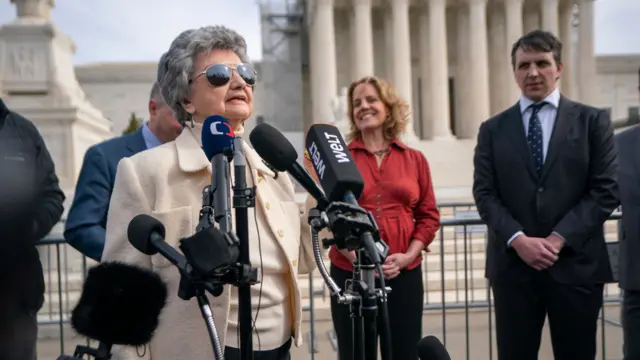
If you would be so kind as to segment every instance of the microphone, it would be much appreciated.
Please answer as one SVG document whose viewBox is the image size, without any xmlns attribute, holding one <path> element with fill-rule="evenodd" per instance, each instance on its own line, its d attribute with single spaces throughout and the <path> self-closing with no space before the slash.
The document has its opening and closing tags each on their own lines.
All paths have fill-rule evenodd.
<svg viewBox="0 0 640 360">
<path fill-rule="evenodd" d="M 90 269 L 84 283 L 81 296 L 71 315 L 71 324 L 75 331 L 84 336 L 99 341 L 99 345 L 97 349 L 84 345 L 77 345 L 73 356 L 61 355 L 57 360 L 76 360 L 83 359 L 86 354 L 92 356 L 97 360 L 104 360 L 111 359 L 111 349 L 112 345 L 140 346 L 149 343 L 153 337 L 159 321 L 159 316 L 166 303 L 167 297 L 167 286 L 158 275 L 149 270 L 120 262 L 104 262 Z"/>
<path fill-rule="evenodd" d="M 165 227 L 160 221 L 148 215 L 143 214 L 139 214 L 130 221 L 127 231 L 128 238 L 133 247 L 145 255 L 154 255 L 159 253 L 173 264 L 182 270 L 186 265 L 186 258 L 174 248 L 165 242 Z"/>
<path fill-rule="evenodd" d="M 305 140 L 305 146 L 313 164 L 314 169 L 323 188 L 328 195 L 328 200 L 332 202 L 341 201 L 359 207 L 357 200 L 361 195 L 364 188 L 364 181 L 338 129 L 334 126 L 326 124 L 315 124 L 310 127 Z M 381 253 L 388 252 L 388 246 L 375 241 L 371 231 L 364 231 L 360 237 L 364 248 L 374 264 L 382 264 Z"/>
<path fill-rule="evenodd" d="M 317 184 L 308 172 L 297 161 L 298 155 L 293 146 L 283 134 L 267 123 L 263 123 L 256 126 L 250 134 L 250 141 L 258 155 L 275 170 L 282 172 L 286 171 L 310 194 L 318 201 L 318 208 L 321 212 L 330 204 L 323 191 Z"/>
<path fill-rule="evenodd" d="M 317 200 L 317 214 L 327 208 L 329 204 L 323 192 L 307 171 L 297 161 L 298 155 L 294 148 L 285 136 L 275 128 L 265 123 L 256 126 L 250 135 L 250 140 L 255 150 L 266 165 L 276 171 L 286 171 L 309 193 Z M 340 296 L 340 289 L 336 284 L 327 271 L 321 254 L 317 236 L 312 237 L 314 257 L 321 275 L 328 286 L 332 294 Z M 311 219 L 314 210 L 312 208 L 309 213 Z M 311 226 L 313 220 L 309 220 Z"/>
<path fill-rule="evenodd" d="M 128 227 L 128 237 L 131 244 L 139 251 L 147 255 L 154 255 L 159 253 L 183 271 L 193 270 L 198 277 L 205 279 L 223 276 L 232 265 L 236 263 L 239 256 L 238 241 L 229 233 L 222 233 L 214 227 L 204 229 L 187 238 L 181 239 L 179 247 L 183 251 L 184 256 L 164 240 L 165 229 L 163 224 L 158 220 L 148 215 L 140 214 L 132 219 Z"/>
<path fill-rule="evenodd" d="M 219 115 L 213 115 L 204 120 L 201 137 L 202 147 L 207 157 L 211 162 L 212 166 L 212 171 L 211 192 L 213 195 L 213 201 L 214 219 L 219 225 L 221 231 L 225 233 L 232 231 L 232 221 L 230 193 L 230 173 L 229 164 L 233 156 L 234 141 L 235 135 L 227 119 Z M 207 219 L 202 217 L 200 221 L 201 223 Z M 203 225 L 198 228 L 208 227 Z"/>
<path fill-rule="evenodd" d="M 318 178 L 323 188 L 327 194 L 329 202 L 340 201 L 345 201 L 347 196 L 352 197 L 356 200 L 360 197 L 364 188 L 364 181 L 339 131 L 335 126 L 327 124 L 315 124 L 310 127 L 305 140 L 305 147 L 310 157 Z"/>
<path fill-rule="evenodd" d="M 417 343 L 417 349 L 418 355 L 420 360 L 451 360 L 449 353 L 439 339 L 430 335 L 423 338 Z"/>
<path fill-rule="evenodd" d="M 80 334 L 110 345 L 122 345 L 137 346 L 144 345 L 150 342 L 158 325 L 158 318 L 166 302 L 167 296 L 167 287 L 158 275 L 149 270 L 132 265 L 118 262 L 106 262 L 89 269 L 78 304 L 72 311 L 71 322 L 72 327 Z"/>
</svg>

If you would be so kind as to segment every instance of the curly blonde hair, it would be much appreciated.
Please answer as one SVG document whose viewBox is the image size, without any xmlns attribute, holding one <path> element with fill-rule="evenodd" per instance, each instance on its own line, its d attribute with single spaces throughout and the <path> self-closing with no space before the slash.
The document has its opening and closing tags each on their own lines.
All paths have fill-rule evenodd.
<svg viewBox="0 0 640 360">
<path fill-rule="evenodd" d="M 367 76 L 351 83 L 348 89 L 348 115 L 350 122 L 350 130 L 347 136 L 347 142 L 361 137 L 361 133 L 355 124 L 353 101 L 353 94 L 356 87 L 361 84 L 371 84 L 376 88 L 381 100 L 386 106 L 389 116 L 384 122 L 382 126 L 385 140 L 390 141 L 398 137 L 406 129 L 410 115 L 410 111 L 408 103 L 398 95 L 394 88 L 385 81 L 375 76 Z"/>
</svg>

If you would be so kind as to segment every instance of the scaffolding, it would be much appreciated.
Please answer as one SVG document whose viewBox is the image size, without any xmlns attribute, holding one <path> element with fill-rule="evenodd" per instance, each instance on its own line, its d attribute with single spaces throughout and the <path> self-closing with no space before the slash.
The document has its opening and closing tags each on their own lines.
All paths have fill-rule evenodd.
<svg viewBox="0 0 640 360">
<path fill-rule="evenodd" d="M 263 58 L 259 65 L 261 86 L 265 91 L 259 95 L 262 97 L 260 112 L 260 120 L 271 124 L 284 132 L 298 132 L 303 131 L 303 127 L 304 101 L 305 96 L 303 74 L 306 70 L 308 57 L 306 28 L 304 24 L 306 0 L 257 0 L 260 10 Z"/>
</svg>

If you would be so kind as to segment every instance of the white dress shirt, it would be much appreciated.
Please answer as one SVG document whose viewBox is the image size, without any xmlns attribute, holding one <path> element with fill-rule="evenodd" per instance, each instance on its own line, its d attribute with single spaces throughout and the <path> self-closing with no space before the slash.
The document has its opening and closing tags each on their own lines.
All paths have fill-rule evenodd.
<svg viewBox="0 0 640 360">
<path fill-rule="evenodd" d="M 560 98 L 560 94 L 557 88 L 542 101 L 548 103 L 540 109 L 537 114 L 542 129 L 543 161 L 546 160 L 549 144 L 554 126 L 557 114 Z M 529 125 L 533 109 L 530 107 L 537 102 L 535 102 L 528 98 L 521 96 L 519 100 L 519 104 L 526 137 L 528 136 Z M 517 231 L 507 242 L 508 247 L 516 237 L 523 234 L 523 231 Z"/>
</svg>

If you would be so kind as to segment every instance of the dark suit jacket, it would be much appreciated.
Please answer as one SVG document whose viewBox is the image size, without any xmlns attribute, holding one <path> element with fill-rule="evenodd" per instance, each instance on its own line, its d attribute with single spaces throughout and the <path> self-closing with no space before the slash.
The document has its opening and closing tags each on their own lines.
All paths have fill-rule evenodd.
<svg viewBox="0 0 640 360">
<path fill-rule="evenodd" d="M 616 135 L 616 143 L 619 154 L 619 162 L 620 166 L 619 173 L 620 200 L 622 207 L 622 222 L 619 255 L 619 286 L 625 290 L 640 290 L 640 163 L 640 125 L 637 125 Z"/>
<path fill-rule="evenodd" d="M 587 284 L 611 281 L 612 277 L 602 226 L 604 222 L 618 205 L 617 156 L 613 135 L 613 128 L 607 112 L 561 97 L 545 163 L 540 176 L 536 173 L 526 137 L 520 109 L 518 104 L 488 120 L 480 126 L 474 158 L 474 176 L 473 193 L 480 216 L 487 224 L 489 228 L 486 264 L 486 277 L 491 281 L 526 281 L 531 279 L 537 271 L 527 265 L 507 243 L 508 239 L 518 231 L 523 231 L 527 236 L 544 237 L 555 231 L 565 238 L 566 244 L 559 255 L 559 259 L 548 271 L 555 280 L 562 283 Z"/>
<path fill-rule="evenodd" d="M 74 199 L 67 218 L 64 235 L 67 242 L 82 253 L 98 261 L 101 259 L 105 241 L 105 229 L 110 199 L 114 184 L 118 162 L 123 158 L 131 156 L 146 149 L 146 145 L 140 129 L 133 133 L 111 139 L 93 146 L 86 152 L 76 188 Z"/>
</svg>

